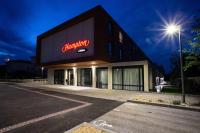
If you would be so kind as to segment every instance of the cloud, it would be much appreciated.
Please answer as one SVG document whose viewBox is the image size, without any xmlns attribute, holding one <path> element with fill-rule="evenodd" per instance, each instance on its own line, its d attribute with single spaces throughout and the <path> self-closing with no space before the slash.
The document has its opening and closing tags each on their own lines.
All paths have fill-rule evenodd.
<svg viewBox="0 0 200 133">
<path fill-rule="evenodd" d="M 29 56 L 34 55 L 35 48 L 31 45 L 29 45 L 33 42 L 29 42 L 26 37 L 26 35 L 22 35 L 20 34 L 22 30 L 19 30 L 21 26 L 26 25 L 30 16 L 30 12 L 29 12 L 27 4 L 25 0 L 18 0 L 17 3 L 11 0 L 2 0 L 0 6 L 0 58 L 11 58 L 15 59 L 19 58 L 23 59 L 27 59 Z"/>
<path fill-rule="evenodd" d="M 23 51 L 23 53 L 29 53 L 29 54 L 33 53 L 34 47 L 29 44 L 32 42 L 28 42 L 25 38 L 20 37 L 17 33 L 13 32 L 12 29 L 1 27 L 0 28 L 0 44 L 1 42 L 0 48 L 4 49 L 11 52 L 11 53 L 15 51 L 14 49 Z M 22 53 L 17 53 L 20 54 Z M 31 51 L 33 52 L 30 52 Z"/>
<path fill-rule="evenodd" d="M 12 25 L 19 24 L 29 18 L 30 12 L 28 11 L 30 11 L 25 0 L 18 0 L 17 2 L 12 0 L 3 0 L 2 2 L 1 0 L 0 9 L 0 15 L 3 19 L 1 21 L 2 24 L 5 25 Z M 11 28 L 13 27 L 9 27 L 7 28 Z"/>
<path fill-rule="evenodd" d="M 16 55 L 14 54 L 13 54 L 5 52 L 0 51 L 0 56 L 9 56 L 14 57 Z"/>
</svg>

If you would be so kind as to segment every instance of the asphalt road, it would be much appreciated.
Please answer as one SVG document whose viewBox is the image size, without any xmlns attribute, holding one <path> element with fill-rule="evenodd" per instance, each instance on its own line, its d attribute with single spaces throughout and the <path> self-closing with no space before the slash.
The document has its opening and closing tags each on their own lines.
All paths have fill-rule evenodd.
<svg viewBox="0 0 200 133">
<path fill-rule="evenodd" d="M 18 86 L 10 84 L 0 84 L 0 133 L 6 131 L 16 133 L 14 132 L 21 133 L 38 133 L 44 132 L 49 133 L 56 133 L 63 132 L 83 122 L 90 122 L 95 126 L 115 132 L 120 133 L 200 133 L 200 112 L 190 111 L 156 106 L 137 104 L 129 103 L 125 103 L 109 100 L 88 97 L 69 94 L 46 90 L 27 87 Z"/>
<path fill-rule="evenodd" d="M 200 112 L 190 111 L 186 110 L 176 109 L 164 107 L 155 106 L 139 104 L 129 103 L 124 103 L 118 107 L 102 116 L 95 120 L 91 122 L 92 124 L 101 128 L 110 130 L 114 132 L 121 133 L 200 133 Z"/>
<path fill-rule="evenodd" d="M 0 84 L 0 132 L 11 132 L 28 133 L 26 132 L 32 133 L 36 133 L 47 132 L 51 133 L 63 132 L 83 122 L 89 122 L 97 118 L 113 109 L 122 104 L 123 103 L 115 101 L 102 99 L 88 97 L 62 93 L 51 91 L 26 87 L 23 87 L 14 85 Z"/>
</svg>

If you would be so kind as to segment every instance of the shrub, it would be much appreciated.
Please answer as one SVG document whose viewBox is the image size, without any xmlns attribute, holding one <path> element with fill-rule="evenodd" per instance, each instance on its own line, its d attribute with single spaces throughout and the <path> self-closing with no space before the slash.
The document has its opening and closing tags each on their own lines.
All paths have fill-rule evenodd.
<svg viewBox="0 0 200 133">
<path fill-rule="evenodd" d="M 178 100 L 174 100 L 172 103 L 175 105 L 180 105 L 182 103 Z"/>
<path fill-rule="evenodd" d="M 159 99 L 158 98 L 158 102 L 165 102 L 163 100 Z"/>
</svg>

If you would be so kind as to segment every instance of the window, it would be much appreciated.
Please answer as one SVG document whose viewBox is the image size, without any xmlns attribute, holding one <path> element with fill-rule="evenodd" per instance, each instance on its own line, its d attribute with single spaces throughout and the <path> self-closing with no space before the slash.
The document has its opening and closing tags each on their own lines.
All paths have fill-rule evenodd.
<svg viewBox="0 0 200 133">
<path fill-rule="evenodd" d="M 91 68 L 80 68 L 78 69 L 77 70 L 77 82 L 78 86 L 90 86 L 88 87 L 92 86 L 92 72 Z"/>
<path fill-rule="evenodd" d="M 122 48 L 120 46 L 119 53 L 119 57 L 121 61 L 122 58 Z"/>
<path fill-rule="evenodd" d="M 121 32 L 120 31 L 118 37 L 119 35 L 119 42 L 122 43 L 123 43 L 123 36 Z"/>
<path fill-rule="evenodd" d="M 108 22 L 108 25 L 107 30 L 109 34 L 112 34 L 113 33 L 113 29 L 112 24 L 111 22 Z"/>
<path fill-rule="evenodd" d="M 139 90 L 140 81 L 139 74 L 139 69 L 137 68 L 125 68 L 123 72 L 123 89 L 126 90 Z"/>
<path fill-rule="evenodd" d="M 113 89 L 122 90 L 129 90 L 142 91 L 143 89 L 143 68 L 140 66 L 134 67 L 134 66 L 132 67 L 117 67 L 113 68 Z"/>
<path fill-rule="evenodd" d="M 96 85 L 97 83 L 97 88 L 108 88 L 108 69 L 106 68 L 97 68 L 96 72 L 97 78 Z"/>
<path fill-rule="evenodd" d="M 62 69 L 58 70 L 55 70 L 54 73 L 54 84 L 64 84 L 64 70 Z"/>
<path fill-rule="evenodd" d="M 128 54 L 129 59 L 133 59 L 133 53 L 134 55 L 133 46 L 132 44 L 129 44 L 129 45 L 128 49 L 129 47 Z"/>
<path fill-rule="evenodd" d="M 107 51 L 108 49 L 108 55 L 111 56 L 112 56 L 112 44 L 110 43 L 108 43 L 107 48 L 108 46 Z"/>
<path fill-rule="evenodd" d="M 120 68 L 114 68 L 113 71 L 113 78 L 112 76 L 113 84 L 113 89 L 120 89 L 118 90 L 122 89 L 122 69 Z"/>
</svg>

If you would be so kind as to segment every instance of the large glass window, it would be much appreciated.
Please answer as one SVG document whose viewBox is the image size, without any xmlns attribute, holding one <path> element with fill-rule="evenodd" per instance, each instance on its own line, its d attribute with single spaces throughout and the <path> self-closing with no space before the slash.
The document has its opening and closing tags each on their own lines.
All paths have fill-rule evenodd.
<svg viewBox="0 0 200 133">
<path fill-rule="evenodd" d="M 122 89 L 122 69 L 120 68 L 114 68 L 113 71 L 113 78 L 112 76 L 113 84 L 113 89 Z"/>
<path fill-rule="evenodd" d="M 97 77 L 96 75 L 97 79 L 96 84 L 97 84 L 97 88 L 108 88 L 108 69 L 106 68 L 98 68 L 96 69 L 96 73 Z"/>
<path fill-rule="evenodd" d="M 125 68 L 123 72 L 123 89 L 126 90 L 139 90 L 140 81 L 139 74 L 139 69 L 137 68 Z"/>
<path fill-rule="evenodd" d="M 54 70 L 54 84 L 64 84 L 64 70 L 60 69 L 61 70 Z"/>
<path fill-rule="evenodd" d="M 117 89 L 130 90 L 134 90 L 139 91 L 143 90 L 143 68 L 141 67 L 123 67 L 119 68 L 113 68 L 113 89 Z"/>
<path fill-rule="evenodd" d="M 80 68 L 78 69 L 77 70 L 77 85 L 80 86 L 90 86 L 88 87 L 92 86 L 92 72 L 91 68 Z"/>
</svg>

